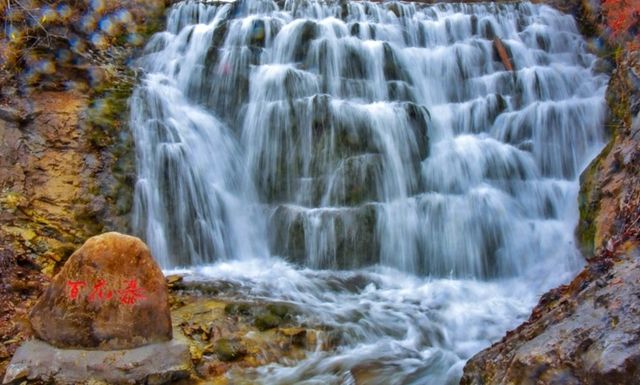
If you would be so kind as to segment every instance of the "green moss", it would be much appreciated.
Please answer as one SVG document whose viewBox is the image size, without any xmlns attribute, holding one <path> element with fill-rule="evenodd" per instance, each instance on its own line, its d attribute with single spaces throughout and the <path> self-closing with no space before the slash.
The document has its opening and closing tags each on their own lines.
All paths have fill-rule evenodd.
<svg viewBox="0 0 640 385">
<path fill-rule="evenodd" d="M 245 303 L 230 303 L 224 306 L 226 307 L 224 308 L 225 314 L 230 315 L 241 315 L 246 316 L 251 315 L 251 311 L 252 307 L 251 304 Z"/>
<path fill-rule="evenodd" d="M 125 77 L 112 83 L 105 83 L 95 89 L 93 94 L 94 96 L 87 112 L 87 118 L 89 126 L 89 137 L 91 144 L 98 148 L 103 148 L 113 144 L 116 140 L 119 132 L 126 124 L 128 113 L 128 101 L 133 89 L 134 85 L 132 77 Z"/>
<path fill-rule="evenodd" d="M 291 305 L 282 303 L 273 303 L 267 305 L 266 308 L 269 312 L 283 319 L 289 319 L 294 315 L 295 311 Z"/>
<path fill-rule="evenodd" d="M 619 141 L 621 133 L 631 125 L 630 97 L 632 88 L 627 73 L 624 69 L 623 58 L 616 55 L 616 62 L 618 66 L 618 70 L 614 72 L 609 83 L 606 95 L 606 100 L 609 112 L 605 125 L 606 130 L 610 137 L 609 142 L 596 159 L 594 159 L 580 177 L 581 188 L 578 198 L 580 217 L 576 232 L 580 249 L 587 258 L 594 254 L 596 246 L 595 241 L 597 231 L 596 220 L 599 214 L 602 190 L 600 184 L 603 178 L 603 168 L 602 163 L 609 155 L 612 150 Z"/>
<path fill-rule="evenodd" d="M 579 210 L 580 217 L 576 231 L 576 234 L 581 252 L 588 258 L 594 254 L 595 235 L 596 231 L 595 221 L 599 208 L 599 203 L 600 191 L 597 187 L 597 182 L 602 161 L 608 154 L 612 147 L 613 140 L 609 144 L 601 153 L 587 168 L 580 177 L 580 182 L 581 186 L 578 198 Z"/>
<path fill-rule="evenodd" d="M 215 346 L 214 351 L 220 360 L 225 362 L 234 361 L 242 357 L 247 354 L 247 351 L 243 344 L 237 339 L 232 339 L 222 338 L 217 341 Z"/>
<path fill-rule="evenodd" d="M 269 311 L 265 311 L 260 314 L 255 318 L 254 325 L 258 330 L 263 331 L 269 330 L 279 326 L 283 321 L 283 319 Z"/>
</svg>

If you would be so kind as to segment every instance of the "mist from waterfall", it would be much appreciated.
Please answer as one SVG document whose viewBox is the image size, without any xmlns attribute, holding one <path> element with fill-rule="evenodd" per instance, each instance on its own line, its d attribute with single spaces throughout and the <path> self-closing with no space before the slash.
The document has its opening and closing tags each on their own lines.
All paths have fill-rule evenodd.
<svg viewBox="0 0 640 385">
<path fill-rule="evenodd" d="M 594 71 L 596 59 L 578 32 L 574 19 L 545 6 L 526 3 L 441 4 L 247 0 L 233 3 L 180 2 L 172 7 L 167 19 L 167 31 L 152 36 L 139 63 L 147 73 L 131 99 L 131 121 L 137 152 L 138 179 L 135 188 L 133 228 L 145 239 L 163 268 L 186 268 L 192 279 L 236 279 L 251 298 L 292 301 L 306 309 L 305 322 L 330 325 L 345 332 L 341 347 L 334 353 L 317 351 L 293 367 L 276 366 L 259 369 L 255 380 L 266 383 L 353 384 L 354 368 L 373 363 L 380 384 L 457 384 L 464 361 L 524 318 L 541 292 L 569 278 L 582 263 L 574 242 L 579 172 L 603 145 L 604 92 L 608 78 Z M 367 283 L 355 291 L 343 283 L 360 276 Z M 498 52 L 503 45 L 514 70 L 509 70 Z"/>
</svg>

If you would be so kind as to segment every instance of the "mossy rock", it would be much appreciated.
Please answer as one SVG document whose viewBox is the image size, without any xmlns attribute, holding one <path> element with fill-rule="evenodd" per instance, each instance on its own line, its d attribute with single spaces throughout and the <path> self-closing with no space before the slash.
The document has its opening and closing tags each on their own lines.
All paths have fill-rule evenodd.
<svg viewBox="0 0 640 385">
<path fill-rule="evenodd" d="M 269 312 L 275 315 L 284 319 L 290 318 L 294 315 L 295 310 L 291 305 L 283 303 L 274 303 L 266 305 L 266 308 Z"/>
<path fill-rule="evenodd" d="M 252 304 L 248 303 L 229 303 L 224 307 L 225 314 L 234 316 L 237 315 L 248 316 L 252 314 Z"/>
<path fill-rule="evenodd" d="M 303 348 L 307 347 L 308 337 L 308 332 L 306 329 L 293 327 L 291 328 L 282 328 L 278 330 L 278 334 L 282 335 L 289 339 L 289 342 L 294 346 Z M 310 335 L 310 339 L 314 339 Z"/>
<path fill-rule="evenodd" d="M 254 321 L 254 325 L 259 331 L 264 331 L 275 328 L 279 326 L 283 323 L 283 319 L 277 315 L 269 311 L 265 311 L 256 316 Z"/>
<path fill-rule="evenodd" d="M 294 317 L 297 313 L 296 308 L 290 304 L 284 303 L 268 303 L 259 313 L 255 318 L 254 325 L 258 330 L 263 331 L 279 327 L 293 320 Z"/>
<path fill-rule="evenodd" d="M 600 206 L 599 202 L 601 193 L 597 183 L 600 178 L 602 161 L 607 157 L 612 147 L 613 141 L 611 141 L 600 154 L 591 163 L 580 176 L 580 191 L 578 196 L 579 216 L 579 221 L 576 230 L 576 235 L 581 252 L 588 258 L 594 254 L 595 250 L 595 240 L 596 228 L 595 221 L 599 211 Z"/>
<path fill-rule="evenodd" d="M 217 356 L 220 361 L 228 362 L 237 360 L 243 357 L 248 353 L 246 348 L 239 339 L 232 339 L 222 338 L 217 341 L 215 345 L 214 352 Z"/>
</svg>

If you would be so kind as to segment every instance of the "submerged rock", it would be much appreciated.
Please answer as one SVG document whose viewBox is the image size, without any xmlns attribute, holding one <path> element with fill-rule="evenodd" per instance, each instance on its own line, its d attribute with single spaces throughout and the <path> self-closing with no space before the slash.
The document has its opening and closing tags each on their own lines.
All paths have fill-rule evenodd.
<svg viewBox="0 0 640 385">
<path fill-rule="evenodd" d="M 87 348 L 120 349 L 132 348 L 151 343 L 170 340 L 172 336 L 167 287 L 163 274 L 144 243 L 137 238 L 116 233 L 107 233 L 89 239 L 84 245 L 73 254 L 31 311 L 30 320 L 37 337 L 58 347 L 65 348 Z"/>
<path fill-rule="evenodd" d="M 507 71 L 513 72 L 514 69 L 510 55 L 507 48 L 503 42 L 500 38 L 496 36 L 493 40 L 493 46 L 500 60 L 504 66 Z"/>
<path fill-rule="evenodd" d="M 232 339 L 222 338 L 216 341 L 216 345 L 214 350 L 219 360 L 227 362 L 228 361 L 234 361 L 240 358 L 245 355 L 247 351 L 244 345 L 237 339 Z"/>
</svg>

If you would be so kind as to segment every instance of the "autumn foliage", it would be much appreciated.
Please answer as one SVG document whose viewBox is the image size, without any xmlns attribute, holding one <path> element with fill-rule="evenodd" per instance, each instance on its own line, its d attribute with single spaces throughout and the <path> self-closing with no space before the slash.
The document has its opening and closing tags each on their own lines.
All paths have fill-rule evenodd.
<svg viewBox="0 0 640 385">
<path fill-rule="evenodd" d="M 134 47 L 142 44 L 148 28 L 145 17 L 153 13 L 150 8 L 162 10 L 165 0 L 0 0 L 0 70 L 18 75 L 28 84 L 34 84 L 44 79 L 60 77 L 70 78 L 73 73 L 86 73 L 91 76 L 91 69 L 102 67 L 107 60 L 102 60 L 117 54 L 119 48 Z"/>
<path fill-rule="evenodd" d="M 640 48 L 640 39 L 639 35 L 640 29 L 640 0 L 602 0 L 602 12 L 606 20 L 606 24 L 614 38 L 627 41 L 628 48 L 636 49 Z"/>
</svg>

